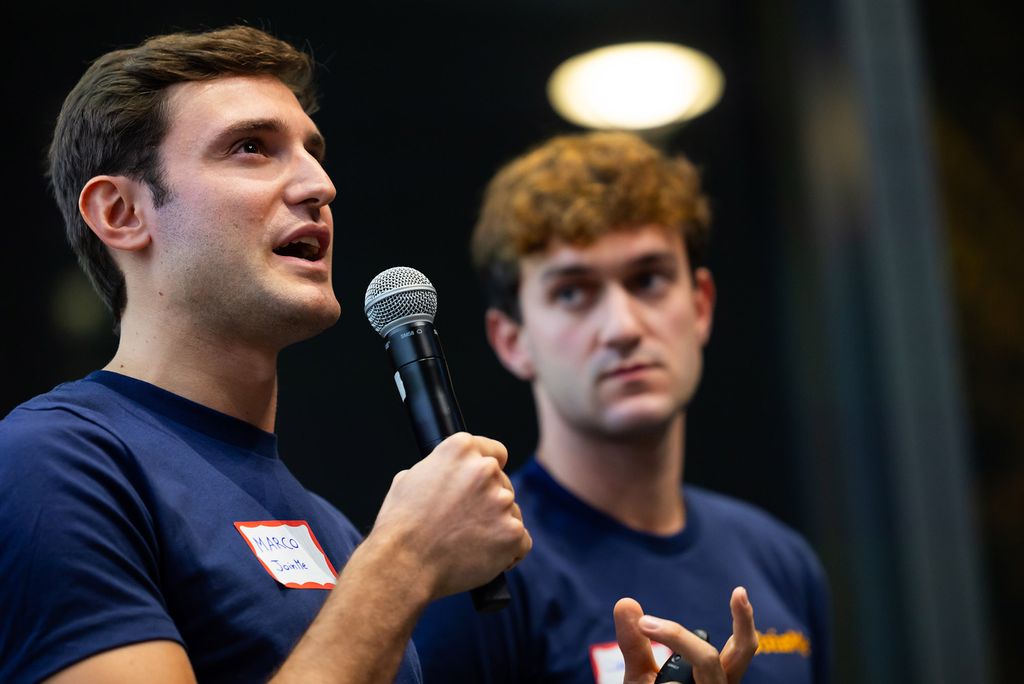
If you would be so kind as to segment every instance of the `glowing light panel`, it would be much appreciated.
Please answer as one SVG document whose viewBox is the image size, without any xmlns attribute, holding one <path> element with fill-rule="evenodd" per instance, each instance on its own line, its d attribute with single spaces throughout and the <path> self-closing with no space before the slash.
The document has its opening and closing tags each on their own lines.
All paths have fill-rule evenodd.
<svg viewBox="0 0 1024 684">
<path fill-rule="evenodd" d="M 567 120 L 588 128 L 641 130 L 655 128 L 693 118 L 708 110 L 720 99 L 725 84 L 722 72 L 711 58 L 697 50 L 670 43 L 645 42 L 614 45 L 595 49 L 569 59 L 555 70 L 548 83 L 548 96 L 555 110 Z"/>
</svg>

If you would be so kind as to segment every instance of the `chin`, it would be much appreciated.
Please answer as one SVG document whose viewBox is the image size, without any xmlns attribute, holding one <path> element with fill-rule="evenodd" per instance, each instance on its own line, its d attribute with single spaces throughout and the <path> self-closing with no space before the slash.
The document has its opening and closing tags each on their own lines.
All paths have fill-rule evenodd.
<svg viewBox="0 0 1024 684">
<path fill-rule="evenodd" d="M 679 407 L 664 401 L 647 401 L 630 401 L 627 405 L 619 405 L 605 411 L 600 421 L 603 431 L 610 435 L 625 436 L 636 434 L 647 434 L 660 431 L 668 428 L 679 413 Z"/>
<path fill-rule="evenodd" d="M 340 317 L 340 304 L 332 298 L 330 302 L 325 302 L 315 307 L 311 307 L 302 312 L 294 324 L 295 331 L 304 331 L 305 333 L 302 339 L 307 339 L 323 332 L 336 324 Z"/>
<path fill-rule="evenodd" d="M 332 295 L 315 301 L 293 302 L 277 307 L 277 311 L 269 312 L 265 323 L 266 329 L 276 341 L 275 346 L 284 347 L 314 337 L 333 326 L 340 318 L 340 305 Z"/>
</svg>

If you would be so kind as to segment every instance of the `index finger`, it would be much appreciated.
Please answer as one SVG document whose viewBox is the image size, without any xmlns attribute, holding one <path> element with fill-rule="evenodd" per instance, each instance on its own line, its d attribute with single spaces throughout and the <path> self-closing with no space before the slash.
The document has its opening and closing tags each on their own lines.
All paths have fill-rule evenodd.
<svg viewBox="0 0 1024 684">
<path fill-rule="evenodd" d="M 648 680 L 652 673 L 657 672 L 658 666 L 655 661 L 650 642 L 639 629 L 638 622 L 644 612 L 638 602 L 630 598 L 622 598 L 615 605 L 613 610 L 616 638 L 624 659 L 624 684 L 631 684 Z"/>
<path fill-rule="evenodd" d="M 489 438 L 460 431 L 448 436 L 437 445 L 432 453 L 441 453 L 456 457 L 465 457 L 475 455 L 494 458 L 498 463 L 500 468 L 504 469 L 508 456 L 507 448 L 501 442 Z"/>
<path fill-rule="evenodd" d="M 503 470 L 508 460 L 508 451 L 504 444 L 496 440 L 481 436 L 473 435 L 474 445 L 481 454 L 486 457 L 492 457 L 496 459 Z"/>
</svg>

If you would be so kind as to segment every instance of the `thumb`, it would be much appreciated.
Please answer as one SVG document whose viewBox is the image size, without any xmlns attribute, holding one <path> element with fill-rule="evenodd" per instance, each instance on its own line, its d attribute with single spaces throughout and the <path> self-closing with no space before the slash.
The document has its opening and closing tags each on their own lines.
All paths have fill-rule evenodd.
<svg viewBox="0 0 1024 684">
<path fill-rule="evenodd" d="M 638 622 L 644 613 L 639 603 L 632 598 L 622 598 L 615 604 L 613 612 L 617 642 L 623 655 L 625 668 L 623 684 L 638 684 L 649 681 L 650 675 L 657 674 L 658 668 L 651 647 L 651 642 L 639 629 Z"/>
</svg>

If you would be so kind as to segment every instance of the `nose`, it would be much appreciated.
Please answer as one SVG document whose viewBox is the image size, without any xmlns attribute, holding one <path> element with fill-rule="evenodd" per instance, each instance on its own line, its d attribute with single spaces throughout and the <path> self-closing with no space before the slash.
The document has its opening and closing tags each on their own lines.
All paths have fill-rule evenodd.
<svg viewBox="0 0 1024 684">
<path fill-rule="evenodd" d="M 336 188 L 321 163 L 311 154 L 307 150 L 303 149 L 296 155 L 293 172 L 293 177 L 286 191 L 286 200 L 289 204 L 306 205 L 315 212 L 314 219 L 318 218 L 320 208 L 329 204 L 336 196 Z"/>
<path fill-rule="evenodd" d="M 639 304 L 626 288 L 616 284 L 609 287 L 605 294 L 603 305 L 600 309 L 602 319 L 599 331 L 600 341 L 603 345 L 615 348 L 621 351 L 628 351 L 638 344 L 643 334 L 643 325 L 641 313 L 638 309 Z"/>
</svg>

